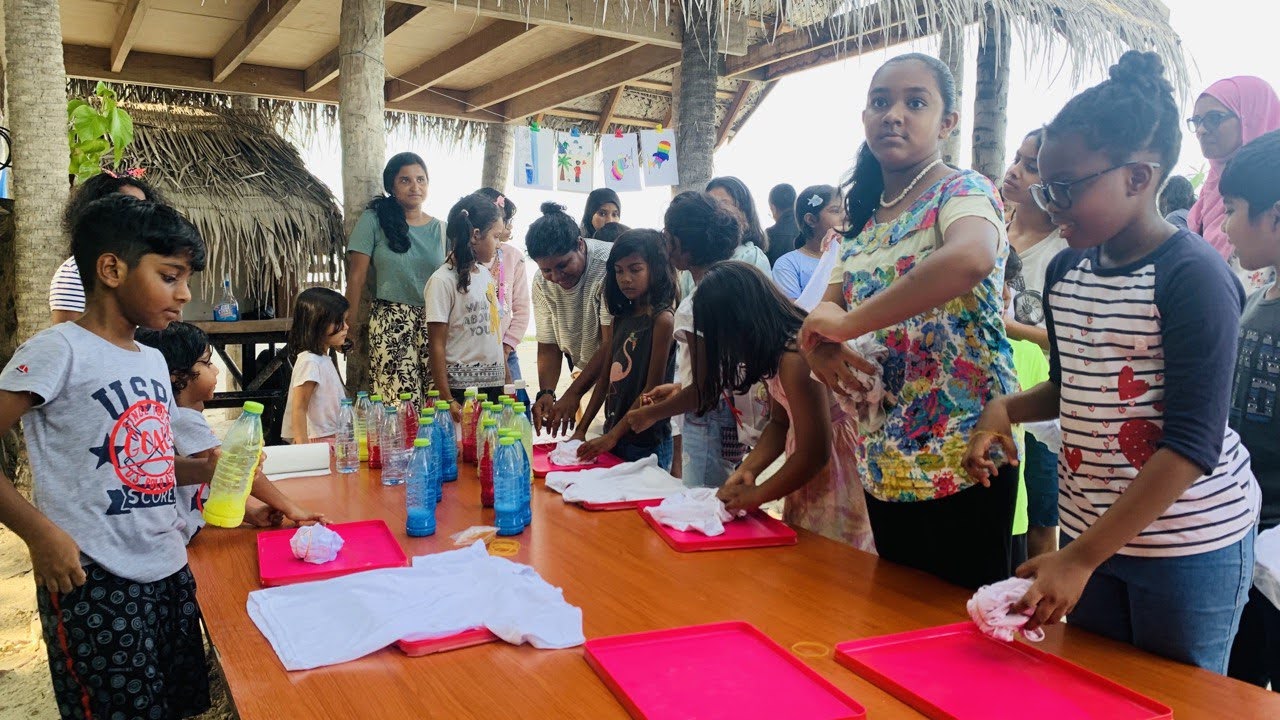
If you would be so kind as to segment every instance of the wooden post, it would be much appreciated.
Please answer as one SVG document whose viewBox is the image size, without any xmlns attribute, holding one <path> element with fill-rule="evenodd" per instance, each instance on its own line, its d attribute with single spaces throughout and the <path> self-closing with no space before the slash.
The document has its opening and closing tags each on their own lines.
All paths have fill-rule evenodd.
<svg viewBox="0 0 1280 720">
<path fill-rule="evenodd" d="M 720 20 L 720 2 L 687 2 L 683 26 L 681 61 L 678 72 L 676 136 L 680 176 L 679 191 L 702 190 L 714 175 L 714 153 L 717 135 L 716 110 L 716 80 L 718 73 L 718 37 L 717 26 Z"/>
<path fill-rule="evenodd" d="M 965 48 L 964 27 L 948 24 L 943 27 L 940 37 L 939 59 L 949 67 L 955 80 L 957 95 L 956 109 L 964 108 L 963 98 L 964 80 Z M 965 113 L 961 109 L 961 120 L 944 143 L 942 153 L 944 162 L 955 167 L 962 166 L 961 156 L 962 152 L 962 127 Z"/>
<path fill-rule="evenodd" d="M 485 148 L 482 173 L 482 187 L 489 187 L 505 193 L 507 180 L 510 176 L 514 142 L 513 126 L 502 123 L 490 123 L 486 125 Z"/>
<path fill-rule="evenodd" d="M 1009 86 L 1009 63 L 1011 48 L 1011 36 L 1007 19 L 999 15 L 992 5 L 987 5 L 984 11 L 981 41 L 978 51 L 976 87 L 974 109 L 973 152 L 973 168 L 994 181 L 1002 176 L 1007 159 L 1005 155 L 1005 143 Z"/>
<path fill-rule="evenodd" d="M 339 60 L 339 114 L 343 180 L 344 224 L 349 235 L 369 199 L 382 193 L 381 171 L 385 162 L 384 83 L 384 0 L 343 0 L 340 15 Z M 360 307 L 355 309 L 355 328 L 366 335 L 357 340 L 353 352 L 347 356 L 347 383 L 352 390 L 367 388 L 370 384 L 367 332 L 369 310 L 375 287 L 374 271 L 371 266 Z"/>
</svg>

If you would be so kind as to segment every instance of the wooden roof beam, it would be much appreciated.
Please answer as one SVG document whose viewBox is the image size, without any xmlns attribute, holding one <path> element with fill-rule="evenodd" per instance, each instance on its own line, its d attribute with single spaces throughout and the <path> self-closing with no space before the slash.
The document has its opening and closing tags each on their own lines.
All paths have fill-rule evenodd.
<svg viewBox="0 0 1280 720">
<path fill-rule="evenodd" d="M 164 87 L 205 92 L 241 94 L 285 100 L 336 104 L 339 100 L 338 86 L 332 83 L 313 92 L 307 92 L 302 89 L 304 71 L 247 64 L 242 64 L 222 82 L 212 81 L 212 60 L 141 52 L 131 52 L 128 64 L 118 73 L 108 72 L 109 49 L 84 46 L 63 45 L 65 72 L 70 77 Z M 399 102 L 387 103 L 386 109 L 487 122 L 499 121 L 499 116 L 486 112 L 475 112 L 461 101 L 435 94 L 425 94 Z"/>
<path fill-rule="evenodd" d="M 809 32 L 795 32 L 780 36 L 772 42 L 755 46 L 743 56 L 726 59 L 724 73 L 727 77 L 740 76 L 779 62 L 837 45 L 846 45 L 858 52 L 867 52 L 867 36 L 892 28 L 916 27 L 923 21 L 926 25 L 932 20 L 929 7 L 923 2 L 917 2 L 913 9 L 905 13 L 901 11 L 901 0 L 881 0 L 875 4 L 830 19 Z M 901 40 L 909 39 L 910 35 L 905 33 Z"/>
<path fill-rule="evenodd" d="M 444 80 L 455 73 L 491 54 L 502 51 L 518 40 L 536 32 L 539 26 L 498 19 L 486 27 L 466 37 L 459 42 L 398 77 L 387 81 L 385 96 L 390 101 L 404 100 Z"/>
<path fill-rule="evenodd" d="M 598 121 L 599 114 L 566 108 L 554 108 L 546 111 L 545 115 L 587 121 Z M 659 126 L 658 122 L 653 120 L 620 116 L 616 116 L 611 119 L 614 124 L 633 127 L 655 128 Z"/>
<path fill-rule="evenodd" d="M 336 46 L 305 70 L 304 89 L 308 92 L 313 92 L 338 76 L 340 60 L 338 48 Z M 384 38 L 389 37 L 397 30 L 428 8 L 417 5 L 388 1 L 384 13 Z"/>
<path fill-rule="evenodd" d="M 553 2 L 515 2 L 508 0 L 407 0 L 422 5 L 447 7 L 456 12 L 533 24 L 554 26 L 589 34 L 676 49 L 680 49 L 682 34 L 677 13 L 672 13 L 673 24 L 667 25 L 660 20 L 656 23 L 642 11 L 627 19 L 618 9 L 598 0 L 557 0 Z M 720 51 L 730 55 L 744 55 L 747 51 L 747 22 L 732 22 L 728 27 L 728 39 L 721 30 Z"/>
<path fill-rule="evenodd" d="M 269 36 L 301 2 L 301 0 L 260 0 L 244 23 L 235 31 L 213 58 L 213 82 L 222 82 Z"/>
<path fill-rule="evenodd" d="M 123 66 L 129 53 L 135 43 L 144 18 L 149 8 L 151 0 L 128 0 L 114 36 L 109 57 L 110 63 L 109 67 L 114 72 L 119 72 Z"/>
<path fill-rule="evenodd" d="M 716 149 L 720 148 L 728 138 L 734 123 L 752 89 L 753 83 L 748 81 L 742 83 L 737 95 L 727 109 L 717 134 Z"/>
<path fill-rule="evenodd" d="M 619 103 L 625 93 L 627 85 L 623 84 L 615 88 L 606 100 L 599 118 L 598 124 L 600 133 L 607 133 L 608 127 L 613 120 Z"/>
<path fill-rule="evenodd" d="M 680 62 L 680 51 L 658 46 L 642 46 L 612 60 L 599 64 L 594 67 L 572 75 L 563 80 L 513 98 L 504 104 L 502 114 L 511 121 L 546 111 L 577 99 L 609 90 L 638 78 L 675 66 Z"/>
<path fill-rule="evenodd" d="M 827 64 L 860 54 L 879 50 L 907 41 L 928 31 L 927 19 L 918 19 L 915 28 L 900 24 L 862 36 L 857 45 L 833 44 L 802 54 L 793 56 L 770 65 L 757 69 L 747 76 L 739 76 L 739 80 L 746 77 L 763 82 L 772 82 L 791 74 L 814 67 Z"/>
<path fill-rule="evenodd" d="M 673 92 L 673 84 L 665 82 L 641 79 L 628 83 L 628 86 L 635 89 L 667 93 Z M 721 90 L 717 89 L 716 94 L 717 99 L 729 100 L 733 99 L 736 95 L 735 91 Z"/>
<path fill-rule="evenodd" d="M 597 37 L 570 48 L 536 64 L 519 73 L 511 73 L 467 93 L 465 99 L 468 104 L 478 109 L 486 108 L 547 85 L 616 58 L 639 47 L 639 43 L 611 38 Z"/>
</svg>

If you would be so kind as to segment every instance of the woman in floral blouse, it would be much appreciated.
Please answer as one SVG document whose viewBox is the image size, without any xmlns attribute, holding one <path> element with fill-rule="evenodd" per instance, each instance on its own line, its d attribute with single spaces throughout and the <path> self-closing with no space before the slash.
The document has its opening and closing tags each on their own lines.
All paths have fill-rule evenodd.
<svg viewBox="0 0 1280 720">
<path fill-rule="evenodd" d="M 879 428 L 864 428 L 856 450 L 876 546 L 883 558 L 921 569 L 968 588 L 1008 578 L 1012 571 L 1011 534 L 1017 487 L 1017 472 L 1009 467 L 984 487 L 977 487 L 961 467 L 969 434 L 988 400 L 1018 389 L 1002 319 L 1003 271 L 1008 249 L 1001 204 L 992 183 L 976 172 L 952 169 L 941 161 L 940 145 L 957 124 L 955 81 L 945 65 L 930 56 L 911 54 L 888 60 L 874 76 L 863 115 L 866 138 L 847 189 L 847 209 L 853 236 L 842 243 L 841 257 L 824 302 L 806 320 L 801 340 L 816 374 L 835 391 L 846 395 L 861 388 L 856 372 L 877 369 L 842 343 L 870 333 L 890 351 L 883 364 L 887 417 Z"/>
</svg>

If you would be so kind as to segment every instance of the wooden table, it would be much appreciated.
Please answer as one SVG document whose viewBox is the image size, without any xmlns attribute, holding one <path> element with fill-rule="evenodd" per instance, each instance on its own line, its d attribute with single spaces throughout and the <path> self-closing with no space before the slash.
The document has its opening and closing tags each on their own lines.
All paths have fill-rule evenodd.
<svg viewBox="0 0 1280 720">
<path fill-rule="evenodd" d="M 281 440 L 279 434 L 287 397 L 291 365 L 285 365 L 283 356 L 276 356 L 259 369 L 257 357 L 257 346 L 266 345 L 274 352 L 277 346 L 284 346 L 292 322 L 290 318 L 228 322 L 199 322 L 194 324 L 209 335 L 211 345 L 226 366 L 232 380 L 240 389 L 217 393 L 205 406 L 210 409 L 242 407 L 246 401 L 255 401 L 264 404 L 264 433 L 268 444 L 279 444 Z M 235 362 L 225 349 L 229 346 L 240 346 L 240 363 Z M 276 373 L 283 369 L 283 373 L 275 381 L 269 382 Z"/>
<path fill-rule="evenodd" d="M 830 647 L 839 642 L 966 620 L 967 591 L 803 531 L 795 547 L 686 554 L 673 552 L 634 511 L 595 513 L 566 505 L 540 482 L 534 493 L 534 524 L 521 535 L 517 560 L 529 564 L 583 611 L 587 638 L 727 620 L 749 620 L 785 648 L 806 640 Z M 258 588 L 254 531 L 205 528 L 190 545 L 190 563 L 196 575 L 203 614 L 241 718 L 626 718 L 625 712 L 583 659 L 582 648 L 548 652 L 496 643 L 416 659 L 389 648 L 351 663 L 289 674 L 245 612 L 246 594 Z M 1280 718 L 1280 696 L 1212 673 L 1145 654 L 1131 647 L 1062 626 L 1051 629 L 1042 647 L 1173 707 L 1177 718 Z M 334 522 L 384 518 L 410 556 L 453 549 L 447 536 L 470 525 L 492 524 L 492 511 L 480 510 L 478 485 L 466 467 L 459 482 L 447 484 L 436 536 L 410 539 L 404 533 L 404 487 L 384 488 L 362 468 L 360 474 L 281 481 L 279 487 L 306 507 L 325 511 Z M 869 718 L 920 717 L 914 710 L 837 664 L 830 654 L 804 661 L 867 708 Z"/>
</svg>

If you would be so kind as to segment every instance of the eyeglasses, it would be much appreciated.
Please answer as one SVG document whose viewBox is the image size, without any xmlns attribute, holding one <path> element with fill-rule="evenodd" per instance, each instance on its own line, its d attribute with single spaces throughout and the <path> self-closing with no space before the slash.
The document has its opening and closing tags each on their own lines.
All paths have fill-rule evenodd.
<svg viewBox="0 0 1280 720">
<path fill-rule="evenodd" d="M 1186 119 L 1186 124 L 1191 133 L 1197 133 L 1199 129 L 1203 128 L 1206 132 L 1214 132 L 1225 122 L 1238 116 L 1229 112 L 1215 111 L 1211 111 L 1199 116 L 1194 116 Z"/>
<path fill-rule="evenodd" d="M 1138 161 L 1131 161 L 1108 168 L 1084 177 L 1068 181 L 1059 181 L 1030 185 L 1029 190 L 1038 207 L 1047 212 L 1051 204 L 1059 209 L 1065 210 L 1071 208 L 1073 201 L 1071 194 L 1071 188 L 1117 170 L 1136 165 L 1145 165 L 1157 170 L 1162 166 L 1158 163 Z"/>
</svg>

